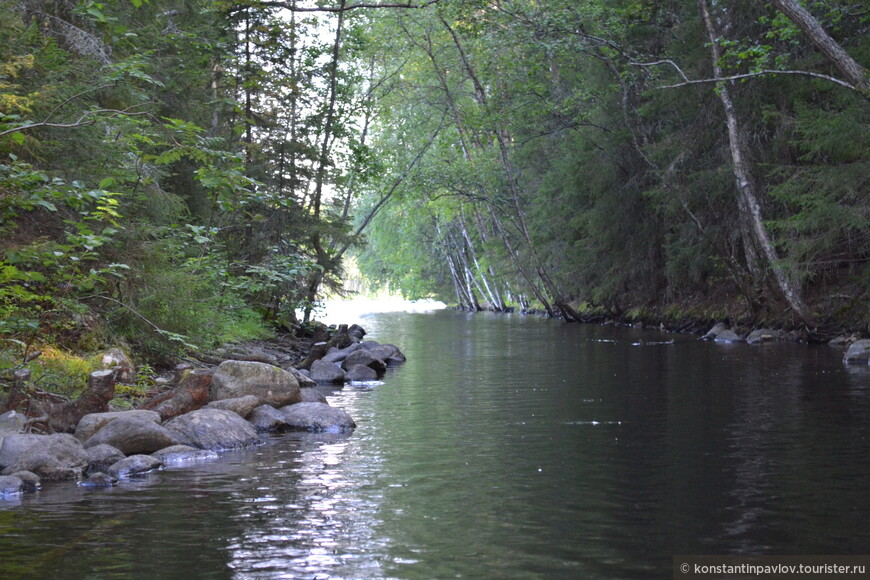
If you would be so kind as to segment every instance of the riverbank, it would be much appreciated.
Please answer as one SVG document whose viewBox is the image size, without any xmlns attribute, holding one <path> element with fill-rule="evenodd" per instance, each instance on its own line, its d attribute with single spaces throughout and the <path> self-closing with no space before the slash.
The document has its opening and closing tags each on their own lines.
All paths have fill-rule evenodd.
<svg viewBox="0 0 870 580">
<path fill-rule="evenodd" d="M 870 336 L 870 323 L 858 321 L 835 322 L 829 317 L 821 318 L 812 326 L 796 319 L 793 314 L 786 310 L 760 316 L 743 311 L 738 308 L 717 307 L 707 304 L 674 304 L 663 307 L 634 307 L 616 311 L 599 306 L 593 306 L 586 303 L 573 303 L 569 306 L 579 315 L 569 322 L 590 324 L 619 325 L 637 328 L 648 328 L 665 332 L 703 336 L 717 325 L 724 324 L 739 338 L 746 339 L 754 333 L 773 331 L 777 339 L 812 344 L 826 344 L 830 343 L 847 345 L 860 339 Z M 518 312 L 523 314 L 547 317 L 547 312 L 538 308 L 521 309 L 511 308 L 506 312 Z M 458 310 L 464 310 L 457 306 L 450 306 Z"/>
<path fill-rule="evenodd" d="M 90 373 L 87 388 L 75 401 L 38 398 L 30 382 L 30 369 L 20 369 L 0 410 L 0 500 L 39 490 L 42 480 L 73 480 L 86 487 L 113 487 L 121 480 L 143 475 L 171 463 L 194 462 L 216 458 L 216 452 L 262 445 L 262 434 L 289 431 L 344 433 L 352 431 L 357 425 L 347 412 L 331 407 L 323 394 L 312 388 L 319 384 L 340 385 L 348 381 L 373 381 L 384 375 L 388 367 L 405 361 L 405 357 L 396 346 L 363 339 L 366 330 L 356 325 L 342 325 L 335 329 L 313 324 L 309 340 L 313 342 L 304 360 L 298 361 L 300 343 L 285 336 L 278 347 L 276 342 L 228 346 L 224 352 L 202 355 L 201 366 L 221 360 L 212 367 L 195 368 L 189 362 L 176 367 L 174 379 L 134 409 L 119 410 L 112 405 L 118 380 L 138 374 L 121 352 L 114 352 L 109 368 Z M 325 375 L 317 370 L 318 364 L 331 371 Z"/>
</svg>

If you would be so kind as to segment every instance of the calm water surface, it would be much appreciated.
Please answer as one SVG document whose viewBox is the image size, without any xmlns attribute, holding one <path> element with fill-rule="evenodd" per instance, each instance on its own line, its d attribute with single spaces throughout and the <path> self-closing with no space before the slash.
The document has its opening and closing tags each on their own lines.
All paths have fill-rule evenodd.
<svg viewBox="0 0 870 580">
<path fill-rule="evenodd" d="M 49 486 L 16 502 L 0 502 L 0 578 L 322 578 L 670 578 L 673 554 L 866 554 L 870 549 L 870 367 L 844 367 L 839 350 L 788 344 L 718 345 L 651 331 L 562 323 L 534 318 L 441 311 L 433 314 L 380 314 L 364 321 L 370 338 L 400 345 L 409 362 L 389 372 L 382 383 L 326 391 L 332 404 L 350 411 L 359 426 L 351 436 L 288 434 L 251 451 L 229 453 L 216 462 L 167 469 L 109 490 L 86 490 L 67 484 Z"/>
</svg>

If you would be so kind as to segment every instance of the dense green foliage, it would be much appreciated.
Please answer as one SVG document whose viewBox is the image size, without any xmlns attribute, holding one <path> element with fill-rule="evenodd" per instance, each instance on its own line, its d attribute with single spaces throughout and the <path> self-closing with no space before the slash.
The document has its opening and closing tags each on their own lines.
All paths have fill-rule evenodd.
<svg viewBox="0 0 870 580">
<path fill-rule="evenodd" d="M 675 311 L 773 321 L 799 320 L 783 291 L 797 288 L 793 303 L 809 303 L 811 324 L 833 323 L 856 327 L 866 323 L 870 244 L 870 102 L 853 86 L 851 90 L 821 76 L 840 78 L 837 70 L 785 16 L 765 3 L 736 1 L 708 3 L 717 37 L 722 76 L 746 75 L 739 80 L 717 84 L 699 1 L 491 1 L 442 2 L 426 11 L 391 13 L 371 22 L 374 33 L 391 41 L 382 48 L 385 69 L 399 71 L 382 103 L 378 127 L 380 156 L 399 172 L 440 123 L 438 135 L 412 179 L 376 220 L 360 262 L 365 273 L 398 283 L 413 296 L 432 291 L 470 308 L 528 301 L 571 317 L 559 304 L 594 305 L 617 315 L 641 307 L 663 315 Z M 820 24 L 860 63 L 870 63 L 870 6 L 865 2 L 808 2 Z M 720 92 L 727 86 L 767 239 L 759 238 L 735 185 L 735 172 Z M 770 240 L 769 254 L 758 240 Z"/>
<path fill-rule="evenodd" d="M 343 62 L 352 48 L 352 29 L 346 26 L 339 43 L 327 19 L 278 16 L 278 9 L 212 0 L 41 0 L 0 3 L 0 298 L 0 332 L 8 367 L 36 343 L 53 342 L 85 350 L 116 342 L 128 343 L 141 357 L 152 360 L 177 352 L 267 334 L 269 322 L 292 323 L 297 308 L 311 306 L 323 281 L 335 280 L 340 268 L 329 247 L 345 242 L 350 209 L 320 208 L 327 188 L 340 190 L 354 131 L 350 117 L 357 98 L 351 89 L 358 75 Z M 321 35 L 305 33 L 316 26 Z"/>
<path fill-rule="evenodd" d="M 663 315 L 677 311 L 857 327 L 866 322 L 870 255 L 870 104 L 866 81 L 843 68 L 785 13 L 795 2 L 596 0 L 441 0 L 373 8 L 348 1 L 278 0 L 13 0 L 0 3 L 0 334 L 16 358 L 34 342 L 49 340 L 85 350 L 121 341 L 150 358 L 265 333 L 267 322 L 293 323 L 299 309 L 307 319 L 325 287 L 340 285 L 343 257 L 355 252 L 364 275 L 414 296 L 437 295 L 469 308 L 531 306 L 574 319 L 591 306 L 617 315 L 647 309 Z M 845 2 L 805 2 L 817 22 L 864 74 L 870 58 L 870 5 Z"/>
</svg>

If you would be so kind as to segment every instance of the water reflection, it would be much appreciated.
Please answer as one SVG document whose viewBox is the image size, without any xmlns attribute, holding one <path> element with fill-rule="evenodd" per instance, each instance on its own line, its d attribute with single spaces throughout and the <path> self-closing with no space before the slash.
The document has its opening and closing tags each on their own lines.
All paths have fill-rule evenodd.
<svg viewBox="0 0 870 580">
<path fill-rule="evenodd" d="M 533 318 L 440 312 L 434 315 L 382 314 L 363 323 L 372 338 L 401 345 L 409 361 L 376 383 L 324 390 L 331 403 L 350 412 L 359 427 L 350 435 L 284 435 L 255 450 L 228 454 L 217 462 L 172 468 L 103 492 L 53 486 L 0 511 L 0 577 L 108 576 L 226 578 L 659 578 L 669 575 L 673 553 L 853 553 L 865 551 L 870 538 L 866 492 L 870 485 L 870 383 L 868 369 L 843 367 L 839 353 L 796 345 L 720 345 L 633 329 L 569 325 Z"/>
</svg>

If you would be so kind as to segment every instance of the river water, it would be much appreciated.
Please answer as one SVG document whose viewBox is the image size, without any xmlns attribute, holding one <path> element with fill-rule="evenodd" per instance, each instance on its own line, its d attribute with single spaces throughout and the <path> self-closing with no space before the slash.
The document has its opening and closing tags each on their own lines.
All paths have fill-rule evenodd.
<svg viewBox="0 0 870 580">
<path fill-rule="evenodd" d="M 434 313 L 382 313 L 363 321 L 371 339 L 399 344 L 409 361 L 390 371 L 381 383 L 325 390 L 332 404 L 350 411 L 359 427 L 348 436 L 302 434 L 278 436 L 255 450 L 229 453 L 213 462 L 166 469 L 108 490 L 85 490 L 70 484 L 46 485 L 41 492 L 0 504 L 0 578 L 473 578 L 670 578 L 673 554 L 867 554 L 870 541 L 870 367 L 845 367 L 841 352 L 827 347 L 787 344 L 721 345 L 649 330 L 569 324 L 532 317 L 439 311 Z"/>
</svg>

